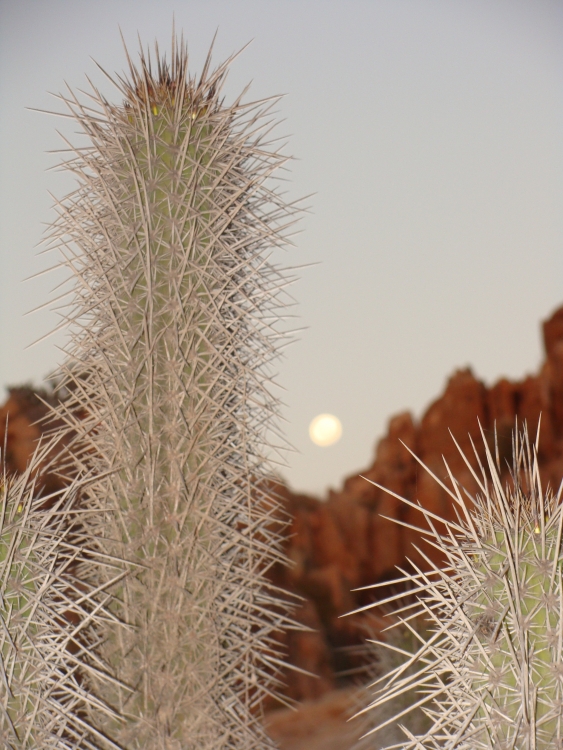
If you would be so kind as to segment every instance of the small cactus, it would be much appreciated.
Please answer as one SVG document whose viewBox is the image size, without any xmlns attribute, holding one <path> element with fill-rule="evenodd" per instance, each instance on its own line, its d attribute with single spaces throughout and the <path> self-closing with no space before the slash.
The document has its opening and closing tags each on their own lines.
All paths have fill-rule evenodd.
<svg viewBox="0 0 563 750">
<path fill-rule="evenodd" d="M 355 720 L 358 724 L 356 735 L 363 734 L 351 750 L 374 750 L 389 746 L 402 739 L 404 735 L 399 725 L 391 723 L 375 735 L 370 733 L 372 729 L 383 723 L 389 718 L 398 715 L 417 700 L 415 688 L 399 695 L 374 709 L 365 709 L 366 703 L 370 702 L 374 687 L 382 682 L 389 673 L 405 664 L 413 655 L 428 636 L 428 625 L 422 618 L 415 618 L 407 624 L 395 622 L 387 627 L 382 634 L 384 640 L 377 639 L 373 632 L 361 648 L 363 660 L 366 666 L 362 672 L 362 683 L 358 691 Z M 412 733 L 419 733 L 428 729 L 430 725 L 429 719 L 420 707 L 409 712 L 404 718 L 403 723 Z M 414 674 L 416 667 L 411 665 L 405 674 L 407 676 Z M 385 614 L 392 617 L 392 610 Z"/>
<path fill-rule="evenodd" d="M 290 624 L 287 606 L 265 576 L 270 566 L 284 559 L 280 548 L 281 512 L 276 500 L 264 490 L 279 403 L 270 393 L 270 365 L 285 338 L 277 323 L 285 315 L 287 275 L 269 262 L 270 251 L 285 244 L 296 209 L 286 203 L 270 180 L 287 159 L 268 140 L 272 101 L 225 105 L 219 94 L 230 61 L 211 71 L 209 57 L 199 80 L 189 77 L 187 47 L 173 37 L 171 64 L 156 52 L 156 71 L 142 52 L 139 69 L 129 59 L 130 77 L 112 80 L 124 101 L 112 105 L 95 88 L 85 105 L 72 94 L 62 98 L 91 145 L 75 149 L 65 166 L 78 180 L 78 189 L 60 203 L 50 237 L 76 281 L 67 317 L 72 335 L 66 359 L 55 379 L 71 394 L 55 414 L 76 437 L 67 442 L 66 469 L 72 472 L 88 471 L 94 479 L 85 489 L 82 528 L 89 549 L 122 567 L 123 579 L 109 590 L 111 570 L 100 566 L 98 585 L 112 592 L 111 617 L 92 624 L 97 641 L 95 654 L 107 668 L 107 674 L 87 676 L 92 694 L 114 709 L 114 715 L 89 704 L 87 713 L 97 729 L 125 750 L 210 750 L 272 747 L 258 719 L 262 698 L 277 691 L 282 662 L 274 632 Z"/>
<path fill-rule="evenodd" d="M 439 568 L 425 555 L 429 569 L 402 576 L 417 589 L 418 605 L 399 621 L 407 623 L 412 616 L 423 615 L 431 625 L 431 633 L 410 660 L 387 675 L 385 685 L 370 706 L 376 708 L 415 688 L 419 698 L 371 731 L 376 732 L 390 724 L 400 724 L 406 714 L 416 706 L 422 706 L 431 722 L 431 728 L 416 735 L 404 727 L 405 740 L 390 747 L 412 750 L 434 749 L 449 750 L 554 750 L 563 746 L 563 565 L 562 552 L 563 506 L 560 502 L 563 482 L 557 495 L 541 486 L 536 451 L 525 431 L 513 435 L 513 463 L 510 480 L 502 487 L 498 451 L 496 463 L 485 440 L 485 466 L 474 447 L 479 473 L 459 449 L 480 490 L 474 498 L 461 489 L 446 465 L 452 488 L 440 482 L 453 501 L 459 523 L 447 521 L 403 498 L 399 499 L 422 512 L 432 531 L 420 529 L 447 560 L 447 567 Z M 433 522 L 444 523 L 447 536 L 437 532 Z"/>
<path fill-rule="evenodd" d="M 84 658 L 83 651 L 91 646 L 83 632 L 83 624 L 104 616 L 102 591 L 93 591 L 88 582 L 92 569 L 104 564 L 103 560 L 84 557 L 74 521 L 83 481 L 76 479 L 63 490 L 47 495 L 41 493 L 41 469 L 48 452 L 46 445 L 39 445 L 22 477 L 9 477 L 3 465 L 0 489 L 0 745 L 8 750 L 70 750 L 78 747 L 93 750 L 96 746 L 96 730 L 86 720 L 80 710 L 94 700 L 83 687 L 83 677 L 89 672 L 100 669 L 100 664 Z M 97 707 L 111 713 L 110 709 L 97 701 Z"/>
</svg>

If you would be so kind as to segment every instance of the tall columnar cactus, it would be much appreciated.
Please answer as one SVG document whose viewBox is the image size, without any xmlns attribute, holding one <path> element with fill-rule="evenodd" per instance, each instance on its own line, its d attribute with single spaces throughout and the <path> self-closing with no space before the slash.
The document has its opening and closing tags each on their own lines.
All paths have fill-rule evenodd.
<svg viewBox="0 0 563 750">
<path fill-rule="evenodd" d="M 509 483 L 502 487 L 498 454 L 496 464 L 485 441 L 486 465 L 479 463 L 480 471 L 478 475 L 461 453 L 481 490 L 475 498 L 462 491 L 449 470 L 451 489 L 437 479 L 450 496 L 458 515 L 458 524 L 446 521 L 408 500 L 402 500 L 423 513 L 431 527 L 430 542 L 442 552 L 449 565 L 441 569 L 428 560 L 428 570 L 402 576 L 417 587 L 418 606 L 402 614 L 401 622 L 421 613 L 430 621 L 432 632 L 409 661 L 382 678 L 384 685 L 371 707 L 381 706 L 407 691 L 418 690 L 418 700 L 374 729 L 374 733 L 389 723 L 399 723 L 414 705 L 423 706 L 432 723 L 430 730 L 416 736 L 404 728 L 405 740 L 391 747 L 418 750 L 429 748 L 468 750 L 491 748 L 498 750 L 552 750 L 563 747 L 563 563 L 562 552 L 563 508 L 560 489 L 556 496 L 541 486 L 536 453 L 525 432 L 513 437 L 513 466 Z M 446 535 L 440 535 L 433 524 L 437 521 L 446 525 Z"/>
<path fill-rule="evenodd" d="M 88 674 L 89 689 L 120 717 L 87 706 L 91 722 L 121 747 L 130 750 L 172 750 L 271 747 L 258 719 L 261 701 L 278 688 L 281 660 L 274 633 L 288 624 L 287 607 L 265 576 L 269 566 L 283 558 L 280 549 L 281 513 L 276 501 L 264 490 L 279 404 L 269 391 L 270 365 L 286 335 L 277 327 L 287 304 L 284 288 L 289 278 L 268 260 L 272 249 L 285 243 L 296 212 L 271 184 L 272 174 L 287 161 L 268 140 L 272 102 L 225 105 L 219 94 L 230 60 L 211 73 L 209 57 L 199 80 L 188 77 L 187 47 L 174 39 L 170 66 L 157 52 L 156 73 L 144 53 L 137 69 L 129 59 L 130 77 L 112 80 L 124 101 L 112 105 L 95 88 L 85 104 L 73 95 L 61 97 L 90 143 L 76 149 L 64 166 L 77 177 L 78 189 L 59 203 L 50 241 L 61 250 L 75 281 L 67 317 L 72 335 L 61 374 L 71 396 L 57 413 L 76 434 L 65 457 L 68 469 L 92 472 L 93 480 L 84 491 L 83 531 L 92 550 L 121 566 L 126 577 L 112 588 L 111 617 L 93 624 L 99 644 L 95 653 L 108 672 L 102 679 Z M 99 586 L 107 590 L 111 568 L 99 569 Z"/>
<path fill-rule="evenodd" d="M 86 719 L 84 711 L 92 703 L 111 714 L 109 707 L 101 704 L 84 686 L 84 680 L 103 667 L 95 658 L 88 622 L 110 616 L 104 607 L 103 589 L 94 590 L 89 583 L 93 572 L 106 564 L 106 559 L 85 555 L 79 528 L 73 520 L 77 515 L 80 490 L 84 488 L 84 478 L 69 482 L 65 489 L 46 495 L 41 492 L 41 467 L 48 453 L 46 445 L 39 445 L 24 474 L 16 478 L 7 476 L 3 465 L 0 482 L 0 746 L 9 750 L 71 750 L 78 747 L 94 750 L 102 739 L 94 727 Z"/>
</svg>

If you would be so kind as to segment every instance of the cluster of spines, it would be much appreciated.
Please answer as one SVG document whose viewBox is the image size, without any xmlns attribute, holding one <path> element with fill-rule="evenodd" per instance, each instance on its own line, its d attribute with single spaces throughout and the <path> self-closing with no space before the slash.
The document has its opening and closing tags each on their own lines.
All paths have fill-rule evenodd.
<svg viewBox="0 0 563 750">
<path fill-rule="evenodd" d="M 417 593 L 417 602 L 399 614 L 399 621 L 408 627 L 412 617 L 426 617 L 432 632 L 408 662 L 376 681 L 384 684 L 371 704 L 373 709 L 415 689 L 419 697 L 413 704 L 373 729 L 374 733 L 391 723 L 399 723 L 415 706 L 422 706 L 432 725 L 428 731 L 416 736 L 404 726 L 405 740 L 395 748 L 455 750 L 546 750 L 563 746 L 563 577 L 561 550 L 563 515 L 560 489 L 557 495 L 542 489 L 536 454 L 525 429 L 520 439 L 516 431 L 513 438 L 513 465 L 509 482 L 503 487 L 500 477 L 501 468 L 485 442 L 485 465 L 474 448 L 479 474 L 460 451 L 480 490 L 475 497 L 461 489 L 446 464 L 451 487 L 434 477 L 450 495 L 459 522 L 448 522 L 411 501 L 399 498 L 422 513 L 432 531 L 420 529 L 448 563 L 439 568 L 420 549 L 428 570 L 403 571 L 397 582 L 410 584 Z M 437 533 L 435 522 L 445 524 L 446 534 Z M 387 605 L 401 595 L 385 600 Z"/>
<path fill-rule="evenodd" d="M 86 716 L 88 706 L 112 714 L 111 708 L 92 695 L 84 683 L 91 675 L 104 673 L 106 667 L 95 654 L 95 637 L 89 627 L 89 622 L 112 617 L 105 607 L 108 598 L 103 587 L 96 589 L 92 582 L 97 577 L 96 571 L 107 565 L 108 560 L 85 554 L 77 516 L 81 514 L 80 499 L 88 481 L 87 477 L 76 477 L 62 489 L 45 494 L 43 482 L 45 465 L 54 446 L 48 442 L 38 446 L 22 476 L 9 475 L 3 463 L 0 480 L 0 744 L 8 750 L 95 750 L 102 741 L 107 748 L 118 747 L 101 736 Z"/>
<path fill-rule="evenodd" d="M 199 81 L 188 79 L 186 47 L 173 41 L 172 66 L 158 56 L 158 73 L 153 76 L 149 59 L 142 55 L 140 70 L 130 62 L 131 78 L 114 81 L 126 103 L 113 106 L 95 89 L 87 107 L 72 96 L 63 99 L 93 145 L 75 151 L 65 165 L 78 179 L 78 189 L 62 202 L 50 236 L 76 281 L 64 322 L 71 324 L 71 342 L 58 377 L 71 396 L 55 412 L 73 437 L 59 466 L 70 473 L 87 472 L 93 477 L 82 494 L 89 511 L 80 522 L 88 549 L 120 566 L 124 578 L 112 586 L 109 569 L 99 567 L 98 586 L 111 592 L 110 617 L 92 621 L 97 656 L 107 667 L 107 673 L 87 676 L 90 691 L 114 709 L 113 715 L 87 705 L 90 722 L 120 746 L 132 750 L 263 748 L 271 745 L 258 719 L 262 699 L 277 690 L 282 660 L 274 633 L 289 624 L 286 604 L 265 577 L 270 565 L 283 559 L 279 540 L 283 521 L 276 500 L 262 490 L 279 405 L 271 393 L 269 367 L 284 336 L 277 324 L 285 311 L 284 288 L 290 279 L 268 261 L 270 250 L 285 243 L 295 212 L 267 182 L 286 160 L 265 141 L 272 102 L 224 106 L 218 96 L 229 63 L 209 73 L 209 58 Z"/>
<path fill-rule="evenodd" d="M 376 741 L 378 747 L 387 747 L 398 741 L 404 741 L 404 734 L 399 723 L 390 721 L 375 737 L 369 732 L 390 718 L 394 718 L 418 699 L 415 689 L 400 694 L 375 708 L 366 709 L 366 705 L 371 703 L 374 683 L 379 676 L 388 674 L 399 669 L 409 660 L 429 635 L 428 624 L 420 618 L 413 619 L 406 625 L 396 621 L 384 629 L 384 643 L 377 636 L 381 630 L 381 613 L 379 613 L 378 627 L 367 628 L 367 639 L 364 644 L 355 647 L 355 654 L 361 658 L 362 667 L 357 670 L 358 676 L 356 680 L 358 687 L 354 702 L 354 721 L 351 725 L 356 736 L 361 738 L 353 745 L 353 750 L 372 750 Z M 419 706 L 405 715 L 402 721 L 411 732 L 419 734 L 429 728 L 429 720 Z M 394 610 L 408 603 L 409 599 L 407 594 L 404 600 L 394 602 Z M 406 677 L 413 674 L 417 667 L 410 665 L 404 675 Z M 393 610 L 389 609 L 385 614 L 392 622 Z"/>
</svg>

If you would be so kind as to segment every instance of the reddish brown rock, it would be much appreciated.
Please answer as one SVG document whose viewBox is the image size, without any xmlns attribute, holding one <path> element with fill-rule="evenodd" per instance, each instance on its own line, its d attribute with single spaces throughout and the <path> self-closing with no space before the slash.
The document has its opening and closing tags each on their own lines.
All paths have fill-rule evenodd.
<svg viewBox="0 0 563 750">
<path fill-rule="evenodd" d="M 7 471 L 22 473 L 26 468 L 29 459 L 42 432 L 41 425 L 37 422 L 44 418 L 47 410 L 40 398 L 47 396 L 44 392 L 35 391 L 29 386 L 10 388 L 8 399 L 0 409 L 0 445 L 2 449 L 6 446 L 5 457 Z"/>
<path fill-rule="evenodd" d="M 44 389 L 35 390 L 30 386 L 8 388 L 9 396 L 4 405 L 0 407 L 0 454 L 3 460 L 5 470 L 9 473 L 23 473 L 39 440 L 48 430 L 57 426 L 59 422 L 50 418 L 47 422 L 47 416 L 50 412 L 49 405 L 54 405 L 58 399 L 53 393 Z M 45 497 L 61 489 L 65 482 L 55 469 L 53 463 L 49 471 L 45 470 L 46 464 L 56 459 L 64 443 L 59 443 L 56 448 L 47 453 L 35 470 L 36 475 L 41 468 L 42 480 L 36 487 L 37 495 Z"/>
</svg>

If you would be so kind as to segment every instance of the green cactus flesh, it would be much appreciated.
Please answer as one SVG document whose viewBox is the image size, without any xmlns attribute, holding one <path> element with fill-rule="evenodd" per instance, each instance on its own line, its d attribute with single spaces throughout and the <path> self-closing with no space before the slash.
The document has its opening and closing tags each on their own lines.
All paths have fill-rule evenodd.
<svg viewBox="0 0 563 750">
<path fill-rule="evenodd" d="M 2 637 L 1 654 L 4 673 L 10 674 L 10 689 L 6 691 L 3 717 L 1 723 L 4 743 L 8 746 L 10 742 L 20 741 L 31 728 L 32 734 L 43 729 L 39 726 L 28 727 L 29 717 L 33 716 L 34 698 L 32 684 L 37 682 L 37 676 L 33 674 L 32 661 L 20 656 L 29 651 L 38 634 L 38 625 L 32 613 L 37 596 L 37 584 L 33 569 L 33 552 L 18 528 L 17 523 L 5 525 L 0 534 L 0 568 L 2 572 L 2 618 L 10 637 Z M 6 485 L 6 491 L 3 495 L 4 512 L 16 522 L 21 513 L 14 512 Z M 23 509 L 21 504 L 17 507 Z"/>
<path fill-rule="evenodd" d="M 74 570 L 85 561 L 70 539 L 73 509 L 81 484 L 77 479 L 65 489 L 37 499 L 38 478 L 47 451 L 40 445 L 33 455 L 25 474 L 16 478 L 3 476 L 0 488 L 0 745 L 8 750 L 72 750 L 78 747 L 91 750 L 98 747 L 95 728 L 89 725 L 80 709 L 91 700 L 84 691 L 78 669 L 77 656 L 82 648 L 80 623 L 97 619 L 90 605 L 95 604 L 84 569 L 99 562 L 92 559 L 82 571 L 83 580 L 77 581 Z M 80 587 L 82 602 L 71 600 L 68 593 Z M 83 660 L 83 677 L 90 667 Z"/>
<path fill-rule="evenodd" d="M 137 388 L 130 409 L 136 413 L 122 438 L 128 442 L 127 465 L 138 468 L 135 475 L 124 469 L 118 474 L 122 547 L 115 552 L 146 567 L 146 571 L 128 580 L 122 593 L 116 592 L 117 600 L 124 596 L 127 622 L 134 621 L 134 631 L 111 634 L 108 643 L 115 653 L 108 652 L 109 664 L 119 665 L 121 676 L 131 686 L 140 674 L 147 683 L 132 695 L 114 696 L 131 726 L 117 734 L 130 746 L 147 747 L 148 737 L 164 735 L 170 748 L 181 742 L 194 720 L 194 710 L 203 715 L 212 713 L 214 706 L 204 706 L 209 698 L 189 696 L 194 704 L 186 711 L 186 682 L 201 693 L 201 683 L 212 683 L 221 667 L 217 661 L 209 659 L 209 645 L 217 639 L 212 618 L 203 615 L 199 602 L 189 605 L 191 595 L 204 602 L 216 596 L 208 581 L 197 579 L 197 568 L 214 557 L 213 541 L 199 528 L 199 549 L 192 560 L 192 580 L 187 579 L 186 547 L 201 522 L 197 515 L 180 506 L 183 482 L 194 484 L 208 480 L 206 442 L 211 440 L 208 428 L 194 439 L 198 415 L 213 398 L 214 378 L 209 368 L 214 342 L 209 340 L 209 307 L 214 303 L 214 279 L 205 277 L 211 239 L 209 190 L 220 167 L 210 162 L 211 127 L 193 117 L 192 105 L 187 101 L 177 123 L 171 101 L 151 105 L 148 122 L 129 115 L 134 133 L 130 155 L 126 155 L 122 177 L 115 185 L 116 196 L 132 227 L 150 217 L 144 254 L 134 253 L 126 270 L 127 279 L 117 310 L 128 310 L 121 323 L 121 334 L 133 343 L 122 371 L 114 371 L 115 409 L 120 411 L 121 395 L 130 391 L 129 382 L 145 379 L 144 388 Z M 187 299 L 189 340 L 182 347 L 175 306 L 181 308 Z M 142 192 L 131 199 L 128 169 Z M 183 254 L 182 235 L 190 237 L 190 255 Z M 154 724 L 143 730 L 139 717 L 154 717 Z M 149 144 L 142 129 L 147 123 L 152 132 Z M 181 252 L 173 251 L 177 241 Z M 174 693 L 184 694 L 175 701 Z"/>
<path fill-rule="evenodd" d="M 65 101 L 93 143 L 68 164 L 82 186 L 61 205 L 52 235 L 77 279 L 68 359 L 62 370 L 73 396 L 65 407 L 65 417 L 77 434 L 73 444 L 75 465 L 85 463 L 98 478 L 85 493 L 91 514 L 84 521 L 93 548 L 122 568 L 126 575 L 112 590 L 112 624 L 98 627 L 99 656 L 116 682 L 91 683 L 93 692 L 115 709 L 120 719 L 92 711 L 96 726 L 127 750 L 174 750 L 271 747 L 257 715 L 264 696 L 276 691 L 279 657 L 273 633 L 288 623 L 287 608 L 264 576 L 269 566 L 281 559 L 278 504 L 260 489 L 267 472 L 268 435 L 279 406 L 268 390 L 270 359 L 274 358 L 280 336 L 275 320 L 283 310 L 282 289 L 288 279 L 267 261 L 270 249 L 280 244 L 294 212 L 265 182 L 285 158 L 267 148 L 260 131 L 265 105 L 223 105 L 218 96 L 227 63 L 211 74 L 207 65 L 199 83 L 187 78 L 187 52 L 180 45 L 174 49 L 171 68 L 159 59 L 159 74 L 154 77 L 144 56 L 140 72 L 131 65 L 131 81 L 118 83 L 126 102 L 113 107 L 97 94 L 98 115 L 71 99 Z M 99 583 L 107 586 L 107 570 Z"/>
<path fill-rule="evenodd" d="M 520 741 L 533 731 L 537 750 L 557 747 L 561 725 L 563 665 L 559 625 L 562 618 L 560 541 L 557 527 L 552 524 L 543 535 L 539 525 L 532 523 L 514 531 L 496 530 L 495 541 L 484 541 L 484 551 L 476 554 L 475 571 L 483 585 L 467 603 L 468 616 L 475 624 L 477 638 L 468 649 L 468 659 L 473 657 L 471 685 L 484 701 L 474 721 L 494 727 L 494 741 L 510 747 L 515 737 Z M 522 710 L 526 705 L 533 708 L 528 715 Z"/>
</svg>

